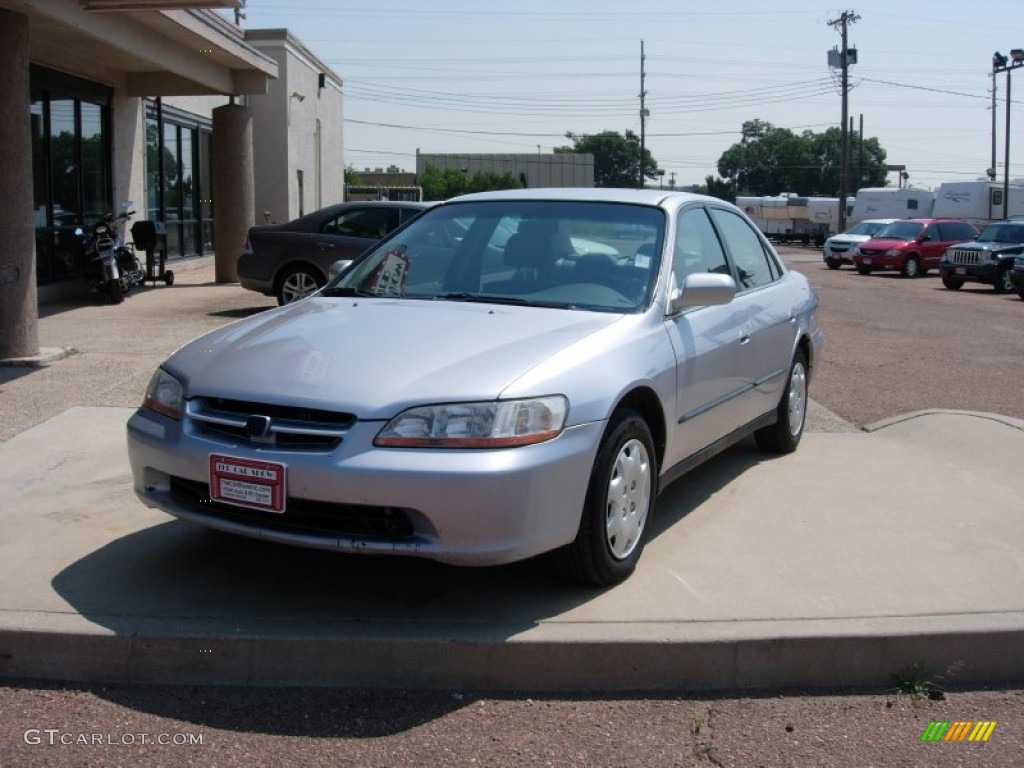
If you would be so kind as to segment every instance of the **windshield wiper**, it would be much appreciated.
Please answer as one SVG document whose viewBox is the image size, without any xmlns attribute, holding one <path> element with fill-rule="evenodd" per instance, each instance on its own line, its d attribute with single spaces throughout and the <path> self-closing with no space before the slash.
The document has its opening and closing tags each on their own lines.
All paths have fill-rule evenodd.
<svg viewBox="0 0 1024 768">
<path fill-rule="evenodd" d="M 448 293 L 433 295 L 432 300 L 444 300 L 486 303 L 521 304 L 531 303 L 524 298 L 501 295 L 480 294 L 467 292 L 448 292 Z"/>
<path fill-rule="evenodd" d="M 344 286 L 336 286 L 322 289 L 321 295 L 329 297 L 371 297 L 377 295 L 370 292 L 363 291 L 355 288 Z"/>
</svg>

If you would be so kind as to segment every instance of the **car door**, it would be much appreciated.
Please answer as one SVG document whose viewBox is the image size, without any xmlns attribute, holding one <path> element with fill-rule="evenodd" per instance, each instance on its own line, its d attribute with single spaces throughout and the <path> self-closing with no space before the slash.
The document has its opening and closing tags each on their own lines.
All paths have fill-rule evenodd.
<svg viewBox="0 0 1024 768">
<path fill-rule="evenodd" d="M 312 253 L 308 255 L 327 273 L 333 263 L 338 260 L 347 259 L 354 259 L 381 239 L 399 225 L 399 212 L 397 208 L 382 205 L 349 208 L 324 221 L 319 231 L 312 236 Z"/>
<path fill-rule="evenodd" d="M 939 223 L 932 223 L 926 227 L 919 240 L 919 251 L 921 258 L 920 269 L 933 269 L 938 268 L 939 261 L 948 243 L 943 242 Z"/>
<path fill-rule="evenodd" d="M 693 307 L 665 317 L 665 325 L 676 360 L 676 383 L 675 412 L 669 422 L 674 425 L 667 442 L 665 467 L 671 467 L 740 427 L 743 421 L 738 401 L 744 386 L 739 373 L 739 349 L 741 341 L 741 317 L 732 303 L 720 306 Z M 678 215 L 673 246 L 670 290 L 675 292 L 689 273 L 708 273 L 730 274 L 730 270 L 724 251 L 703 205 L 698 204 L 683 209 Z"/>
<path fill-rule="evenodd" d="M 795 289 L 785 277 L 785 271 L 772 250 L 749 222 L 733 210 L 711 206 L 709 214 L 733 267 L 738 290 L 732 306 L 741 330 L 738 359 L 738 369 L 743 389 L 736 402 L 741 423 L 745 424 L 775 409 L 782 394 L 796 341 Z"/>
</svg>

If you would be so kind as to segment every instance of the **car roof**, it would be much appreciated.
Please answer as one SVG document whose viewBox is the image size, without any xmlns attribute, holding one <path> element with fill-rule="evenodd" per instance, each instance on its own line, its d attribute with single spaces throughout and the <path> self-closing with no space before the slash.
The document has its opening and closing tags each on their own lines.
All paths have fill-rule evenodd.
<svg viewBox="0 0 1024 768">
<path fill-rule="evenodd" d="M 490 201 L 508 200 L 612 202 L 642 204 L 654 206 L 665 206 L 675 201 L 680 203 L 698 200 L 724 202 L 717 198 L 685 192 L 663 190 L 596 187 L 551 187 L 549 188 L 531 188 L 472 193 L 452 198 L 445 202 Z"/>
</svg>

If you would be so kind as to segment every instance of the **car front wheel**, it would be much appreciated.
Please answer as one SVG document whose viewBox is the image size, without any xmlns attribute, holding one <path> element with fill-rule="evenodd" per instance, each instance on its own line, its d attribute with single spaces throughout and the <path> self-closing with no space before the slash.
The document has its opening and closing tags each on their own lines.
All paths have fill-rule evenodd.
<svg viewBox="0 0 1024 768">
<path fill-rule="evenodd" d="M 1012 280 L 1009 267 L 1003 267 L 996 274 L 994 282 L 994 288 L 996 293 L 1001 294 L 1009 293 L 1015 291 L 1015 286 Z"/>
<path fill-rule="evenodd" d="M 964 280 L 954 277 L 946 275 L 942 275 L 942 282 L 944 287 L 950 290 L 958 290 L 962 288 L 964 284 Z"/>
<path fill-rule="evenodd" d="M 790 453 L 795 451 L 800 442 L 804 429 L 808 397 L 808 369 L 807 358 L 803 351 L 797 351 L 790 368 L 788 381 L 776 411 L 776 423 L 756 431 L 754 436 L 759 448 L 765 452 L 776 453 Z"/>
<path fill-rule="evenodd" d="M 826 259 L 826 264 L 829 269 L 836 270 L 841 267 L 841 261 L 837 259 L 833 258 Z"/>
<path fill-rule="evenodd" d="M 633 410 L 625 409 L 613 415 L 597 454 L 585 500 L 579 529 L 575 541 L 554 553 L 556 566 L 566 575 L 575 580 L 598 586 L 607 586 L 621 582 L 633 572 L 643 550 L 654 504 L 657 479 L 657 461 L 650 430 L 641 416 Z"/>
<path fill-rule="evenodd" d="M 293 267 L 281 276 L 278 282 L 276 297 L 279 305 L 285 305 L 308 297 L 318 290 L 325 282 L 322 276 L 307 267 Z"/>
<path fill-rule="evenodd" d="M 856 271 L 861 275 L 867 275 L 871 273 L 871 268 L 865 265 L 857 264 L 856 267 Z"/>
<path fill-rule="evenodd" d="M 906 278 L 915 278 L 919 276 L 920 272 L 920 264 L 918 258 L 915 256 L 909 256 L 905 260 L 901 270 L 901 275 Z"/>
</svg>

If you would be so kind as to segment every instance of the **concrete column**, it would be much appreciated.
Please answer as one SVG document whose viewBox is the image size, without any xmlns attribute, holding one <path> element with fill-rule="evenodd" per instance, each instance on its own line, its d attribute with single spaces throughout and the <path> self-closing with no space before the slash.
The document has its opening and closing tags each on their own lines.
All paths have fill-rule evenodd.
<svg viewBox="0 0 1024 768">
<path fill-rule="evenodd" d="M 30 112 L 29 25 L 27 16 L 0 9 L 0 181 L 0 315 L 0 359 L 30 357 L 39 354 L 35 245 L 33 218 L 33 186 Z"/>
<path fill-rule="evenodd" d="M 213 185 L 215 248 L 215 278 L 218 283 L 237 282 L 237 260 L 242 251 L 249 227 L 255 225 L 255 197 L 253 173 L 252 126 L 251 111 L 242 105 L 230 104 L 213 109 Z"/>
</svg>

